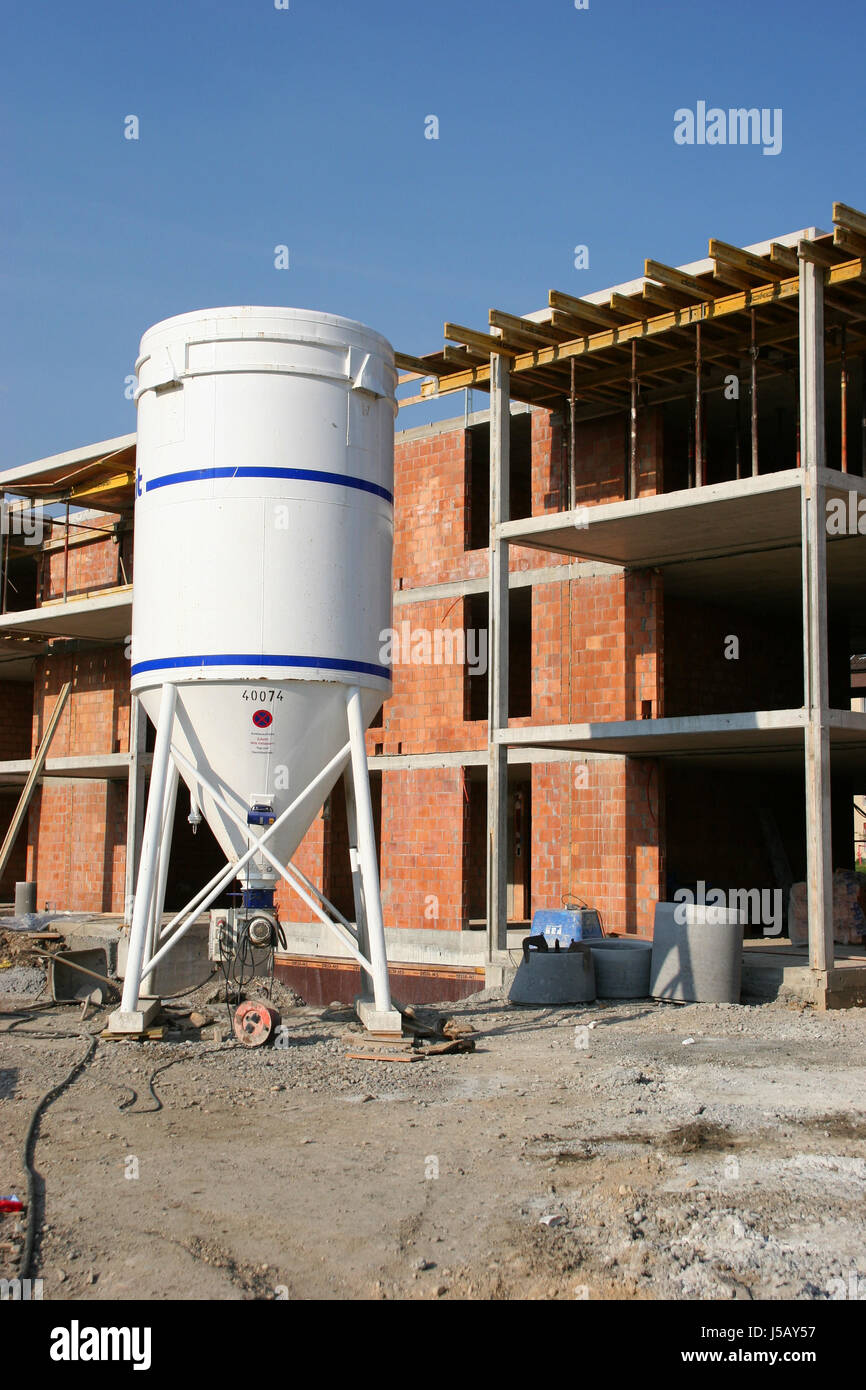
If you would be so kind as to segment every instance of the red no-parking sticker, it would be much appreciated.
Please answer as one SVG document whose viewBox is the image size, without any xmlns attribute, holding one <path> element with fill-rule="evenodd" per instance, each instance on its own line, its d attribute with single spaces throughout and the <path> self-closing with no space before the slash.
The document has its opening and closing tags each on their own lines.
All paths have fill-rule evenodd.
<svg viewBox="0 0 866 1390">
<path fill-rule="evenodd" d="M 273 715 L 268 711 L 263 709 L 259 709 L 252 715 L 252 721 L 255 726 L 260 729 L 266 729 L 270 727 L 273 721 Z"/>
</svg>

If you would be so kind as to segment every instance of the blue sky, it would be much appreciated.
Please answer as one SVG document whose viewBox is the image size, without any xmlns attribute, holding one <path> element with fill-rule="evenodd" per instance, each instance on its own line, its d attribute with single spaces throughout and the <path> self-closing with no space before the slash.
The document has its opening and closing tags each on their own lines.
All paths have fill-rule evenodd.
<svg viewBox="0 0 866 1390">
<path fill-rule="evenodd" d="M 165 316 L 220 304 L 284 304 L 327 310 L 364 320 L 411 354 L 436 348 L 445 318 L 484 328 L 491 305 L 519 314 L 545 305 L 551 287 L 579 295 L 638 275 L 646 255 L 677 264 L 702 256 L 711 235 L 742 245 L 806 225 L 830 226 L 832 199 L 866 207 L 862 70 L 866 17 L 850 0 L 732 1 L 705 7 L 688 0 L 591 0 L 583 11 L 570 0 L 441 0 L 433 6 L 402 0 L 294 0 L 282 11 L 270 0 L 112 0 L 14 5 L 6 0 L 0 35 L 3 200 L 0 227 L 0 468 L 135 429 L 135 412 L 123 391 L 144 329 Z M 701 101 L 716 105 L 783 109 L 783 148 L 775 158 L 752 146 L 677 146 L 673 112 Z M 401 415 L 400 425 L 419 424 L 437 412 L 426 405 Z M 290 269 L 274 269 L 274 247 L 290 247 Z M 589 246 L 589 269 L 573 268 L 576 244 Z M 127 115 L 140 118 L 139 140 L 123 138 Z M 439 119 L 439 140 L 424 139 L 425 116 Z"/>
</svg>

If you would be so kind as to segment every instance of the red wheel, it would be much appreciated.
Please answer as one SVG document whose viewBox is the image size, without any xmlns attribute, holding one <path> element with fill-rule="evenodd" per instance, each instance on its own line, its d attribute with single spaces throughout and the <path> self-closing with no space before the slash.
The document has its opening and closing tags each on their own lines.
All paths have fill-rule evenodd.
<svg viewBox="0 0 866 1390">
<path fill-rule="evenodd" d="M 234 1014 L 234 1030 L 236 1038 L 245 1046 L 256 1047 L 273 1042 L 277 1030 L 281 1022 L 281 1016 L 276 1010 L 263 1003 L 257 1001 L 247 1000 L 240 1005 Z"/>
</svg>

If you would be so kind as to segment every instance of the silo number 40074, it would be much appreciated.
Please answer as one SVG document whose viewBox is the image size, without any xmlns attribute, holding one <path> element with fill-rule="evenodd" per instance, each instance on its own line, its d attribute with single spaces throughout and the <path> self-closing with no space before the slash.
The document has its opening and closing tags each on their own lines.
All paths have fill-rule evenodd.
<svg viewBox="0 0 866 1390">
<path fill-rule="evenodd" d="M 245 689 L 242 694 L 242 699 L 249 702 L 265 704 L 283 701 L 283 694 L 282 690 L 266 689 L 254 689 Z"/>
</svg>

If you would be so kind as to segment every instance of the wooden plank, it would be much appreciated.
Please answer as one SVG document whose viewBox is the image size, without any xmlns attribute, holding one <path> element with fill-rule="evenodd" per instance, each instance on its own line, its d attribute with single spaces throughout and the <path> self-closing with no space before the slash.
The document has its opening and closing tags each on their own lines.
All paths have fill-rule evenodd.
<svg viewBox="0 0 866 1390">
<path fill-rule="evenodd" d="M 709 257 L 714 260 L 757 277 L 760 283 L 765 283 L 768 277 L 782 279 L 786 278 L 785 271 L 769 260 L 720 240 L 711 238 L 709 242 Z"/>
<path fill-rule="evenodd" d="M 612 292 L 609 300 L 610 308 L 617 313 L 624 315 L 629 323 L 643 318 L 652 317 L 653 311 L 647 301 L 640 296 L 628 297 Z"/>
<path fill-rule="evenodd" d="M 702 285 L 697 278 L 689 274 L 651 259 L 646 259 L 644 273 L 648 279 L 656 280 L 673 288 L 704 301 L 713 301 L 716 297 L 716 292 Z"/>
<path fill-rule="evenodd" d="M 410 1063 L 424 1059 L 422 1053 L 395 1052 L 389 1053 L 357 1052 L 348 1052 L 346 1056 L 347 1060 L 355 1060 Z"/>
<path fill-rule="evenodd" d="M 419 376 L 436 376 L 440 374 L 437 370 L 422 358 L 399 352 L 395 352 L 394 357 L 396 367 L 400 370 L 409 373 L 410 377 Z"/>
<path fill-rule="evenodd" d="M 71 688 L 71 682 L 66 682 L 61 689 L 52 711 L 46 731 L 35 756 L 26 782 L 0 851 L 0 879 L 2 877 L 37 783 L 43 770 L 47 755 Z"/>
<path fill-rule="evenodd" d="M 487 357 L 492 353 L 498 353 L 512 358 L 516 355 L 515 351 L 504 346 L 500 337 L 480 332 L 455 323 L 445 322 L 443 336 L 456 342 L 478 350 Z"/>
<path fill-rule="evenodd" d="M 799 273 L 799 259 L 795 248 L 780 243 L 772 242 L 770 248 L 770 256 L 773 263 L 790 272 Z"/>
<path fill-rule="evenodd" d="M 834 246 L 846 253 L 861 256 L 866 255 L 866 235 L 862 235 L 847 228 L 837 226 L 834 230 Z"/>
<path fill-rule="evenodd" d="M 715 326 L 718 321 L 753 308 L 772 308 L 797 297 L 799 290 L 799 276 L 792 276 L 784 281 L 777 281 L 716 299 L 712 302 L 692 303 L 646 320 L 605 330 L 561 344 L 517 356 L 511 369 L 515 375 L 533 368 L 567 362 L 573 357 L 587 356 L 629 343 L 632 337 L 650 338 L 699 322 L 710 322 Z M 825 284 L 830 287 L 864 279 L 866 272 L 866 258 L 858 258 L 836 263 L 825 273 Z M 478 368 L 474 379 L 467 379 L 466 374 L 458 373 L 442 382 L 443 391 L 452 391 L 489 380 L 489 368 Z M 436 393 L 428 387 L 423 389 L 425 397 Z M 733 342 L 724 344 L 731 351 Z M 808 248 L 813 243 L 800 243 Z"/>
<path fill-rule="evenodd" d="M 832 219 L 834 223 L 860 235 L 866 237 L 866 214 L 841 202 L 833 202 Z"/>
<path fill-rule="evenodd" d="M 798 255 L 800 259 L 821 266 L 829 268 L 835 267 L 838 263 L 836 255 L 829 248 L 819 247 L 816 243 L 802 239 L 798 244 Z"/>
<path fill-rule="evenodd" d="M 489 312 L 489 321 L 492 327 L 500 328 L 504 339 L 515 341 L 521 346 L 547 345 L 563 341 L 558 333 L 551 330 L 550 325 L 537 325 L 512 315 L 491 308 Z"/>
<path fill-rule="evenodd" d="M 567 294 L 559 291 L 551 290 L 548 297 L 551 309 L 559 310 L 576 317 L 579 321 L 583 321 L 604 326 L 608 325 L 612 326 L 619 323 L 619 317 L 607 308 Z"/>
<path fill-rule="evenodd" d="M 477 350 L 464 347 L 456 347 L 446 344 L 443 350 L 443 356 L 448 364 L 460 368 L 477 364 L 486 365 L 489 360 L 489 354 Z"/>
</svg>

